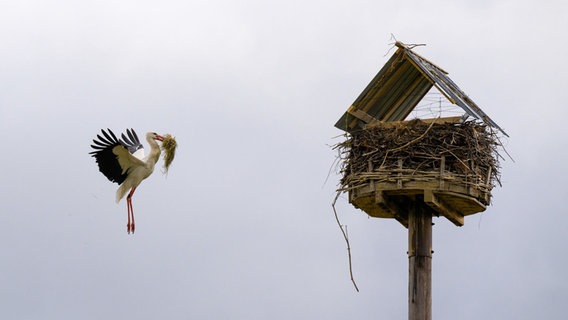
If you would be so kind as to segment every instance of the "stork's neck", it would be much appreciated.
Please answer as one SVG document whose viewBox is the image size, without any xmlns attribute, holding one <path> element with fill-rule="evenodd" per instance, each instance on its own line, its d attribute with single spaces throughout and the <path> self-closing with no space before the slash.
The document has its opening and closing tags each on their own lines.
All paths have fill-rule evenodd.
<svg viewBox="0 0 568 320">
<path fill-rule="evenodd" d="M 161 153 L 161 150 L 157 142 L 148 134 L 146 138 L 147 141 L 150 147 L 150 152 L 146 158 L 146 162 L 151 164 L 152 166 L 156 164 L 158 160 Z"/>
</svg>

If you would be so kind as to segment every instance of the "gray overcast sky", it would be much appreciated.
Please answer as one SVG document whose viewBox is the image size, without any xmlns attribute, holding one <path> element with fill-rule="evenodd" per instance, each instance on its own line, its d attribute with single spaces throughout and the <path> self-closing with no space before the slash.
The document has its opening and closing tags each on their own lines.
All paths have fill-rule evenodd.
<svg viewBox="0 0 568 320">
<path fill-rule="evenodd" d="M 567 198 L 566 98 L 568 3 L 564 1 L 245 1 L 24 1 L 0 1 L 0 133 L 4 141 L 0 163 L 0 319 L 17 319 L 407 319 L 407 233 L 396 221 L 371 219 L 340 198 L 337 209 L 348 229 L 353 247 L 354 271 L 361 293 L 356 293 L 349 281 L 345 247 L 330 206 L 339 177 L 335 172 L 324 182 L 336 156 L 329 146 L 340 141 L 334 124 L 390 56 L 390 33 L 405 43 L 427 43 L 414 50 L 444 68 L 478 105 L 512 136 L 505 143 L 516 162 L 503 161 L 503 188 L 494 189 L 494 203 L 486 212 L 466 218 L 466 225 L 460 229 L 443 219 L 434 219 L 433 314 L 436 319 L 564 319 L 568 290 L 565 249 L 568 215 L 562 201 Z M 130 126 L 139 132 L 154 131 L 176 135 L 180 147 L 167 178 L 158 171 L 139 187 L 134 199 L 137 228 L 135 236 L 126 235 L 126 203 L 114 204 L 115 185 L 102 176 L 88 153 L 95 134 L 107 127 L 119 132 Z"/>
</svg>

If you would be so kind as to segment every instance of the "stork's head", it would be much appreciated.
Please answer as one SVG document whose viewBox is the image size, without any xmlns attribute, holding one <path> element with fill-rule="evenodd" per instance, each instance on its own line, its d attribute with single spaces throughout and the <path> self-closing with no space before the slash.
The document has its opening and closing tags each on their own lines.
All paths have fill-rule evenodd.
<svg viewBox="0 0 568 320">
<path fill-rule="evenodd" d="M 154 132 L 150 132 L 147 134 L 147 138 L 160 141 L 163 141 L 163 136 L 160 135 Z"/>
</svg>

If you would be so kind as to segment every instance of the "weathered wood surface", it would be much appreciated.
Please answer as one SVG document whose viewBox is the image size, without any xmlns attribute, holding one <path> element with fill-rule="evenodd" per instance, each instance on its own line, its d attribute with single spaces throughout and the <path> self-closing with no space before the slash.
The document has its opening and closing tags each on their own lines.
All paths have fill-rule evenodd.
<svg viewBox="0 0 568 320">
<path fill-rule="evenodd" d="M 408 320 L 431 320 L 431 313 L 432 297 L 431 293 L 432 245 L 432 216 L 426 208 L 421 198 L 416 196 L 416 201 L 413 202 L 408 213 L 408 246 L 409 265 L 408 310 Z"/>
<path fill-rule="evenodd" d="M 470 190 L 462 184 L 455 184 L 449 181 L 445 181 L 443 190 L 440 187 L 439 182 L 433 179 L 429 181 L 416 181 L 405 183 L 402 189 L 398 187 L 396 182 L 390 181 L 376 181 L 364 184 L 349 191 L 349 201 L 356 207 L 364 211 L 371 217 L 384 218 L 395 218 L 406 227 L 408 226 L 406 215 L 407 209 L 404 205 L 409 199 L 418 196 L 423 196 L 426 204 L 434 211 L 433 215 L 445 217 L 457 226 L 464 226 L 464 216 L 484 211 L 487 207 L 478 200 L 480 194 Z"/>
</svg>

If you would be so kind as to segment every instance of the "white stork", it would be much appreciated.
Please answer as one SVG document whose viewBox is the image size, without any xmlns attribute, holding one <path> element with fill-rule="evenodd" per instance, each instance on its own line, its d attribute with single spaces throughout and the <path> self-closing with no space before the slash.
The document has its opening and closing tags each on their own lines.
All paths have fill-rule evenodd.
<svg viewBox="0 0 568 320">
<path fill-rule="evenodd" d="M 126 129 L 127 136 L 123 133 L 119 140 L 109 128 L 107 131 L 101 130 L 103 136 L 97 135 L 98 140 L 94 139 L 91 147 L 95 150 L 89 153 L 96 159 L 100 172 L 104 174 L 111 182 L 115 182 L 120 185 L 116 193 L 116 202 L 118 203 L 124 196 L 129 189 L 130 191 L 127 197 L 127 208 L 128 212 L 127 233 L 135 232 L 135 225 L 132 204 L 132 197 L 139 184 L 145 179 L 152 174 L 155 165 L 159 158 L 161 151 L 159 146 L 156 140 L 163 141 L 163 137 L 153 132 L 146 133 L 146 139 L 151 149 L 149 154 L 145 158 L 143 146 L 140 142 L 137 135 L 133 129 Z"/>
</svg>

